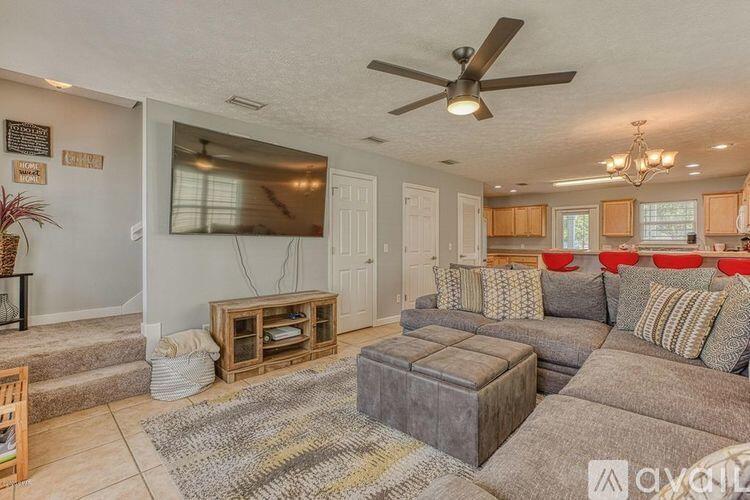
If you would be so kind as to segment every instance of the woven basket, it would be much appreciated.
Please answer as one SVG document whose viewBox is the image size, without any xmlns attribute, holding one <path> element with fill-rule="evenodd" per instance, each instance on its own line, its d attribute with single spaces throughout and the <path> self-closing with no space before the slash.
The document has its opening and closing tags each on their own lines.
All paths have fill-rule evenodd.
<svg viewBox="0 0 750 500">
<path fill-rule="evenodd" d="M 9 234 L 0 234 L 0 276 L 5 276 L 13 274 L 20 237 L 19 235 Z"/>
</svg>

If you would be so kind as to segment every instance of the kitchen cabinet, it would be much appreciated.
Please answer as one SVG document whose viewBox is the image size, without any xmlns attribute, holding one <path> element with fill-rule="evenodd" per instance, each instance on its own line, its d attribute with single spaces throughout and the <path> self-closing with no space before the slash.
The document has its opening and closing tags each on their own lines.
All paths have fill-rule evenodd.
<svg viewBox="0 0 750 500">
<path fill-rule="evenodd" d="M 738 235 L 736 221 L 742 201 L 742 193 L 738 192 L 725 192 L 721 193 L 708 193 L 703 195 L 704 215 L 704 234 L 707 236 L 713 236 Z"/>
<path fill-rule="evenodd" d="M 483 207 L 483 214 L 486 221 L 487 226 L 487 236 L 489 237 L 494 236 L 493 231 L 493 209 L 489 207 Z"/>
<path fill-rule="evenodd" d="M 634 233 L 634 199 L 624 199 L 620 200 L 612 200 L 602 201 L 602 235 L 610 237 L 632 237 Z"/>
<path fill-rule="evenodd" d="M 505 207 L 493 209 L 493 229 L 492 236 L 538 237 L 542 237 L 546 236 L 547 217 L 547 205 L 536 205 L 532 206 Z"/>
<path fill-rule="evenodd" d="M 539 255 L 535 254 L 511 254 L 513 253 L 503 254 L 493 253 L 487 255 L 487 267 L 501 267 L 511 263 L 520 264 L 533 268 L 539 268 Z"/>
</svg>

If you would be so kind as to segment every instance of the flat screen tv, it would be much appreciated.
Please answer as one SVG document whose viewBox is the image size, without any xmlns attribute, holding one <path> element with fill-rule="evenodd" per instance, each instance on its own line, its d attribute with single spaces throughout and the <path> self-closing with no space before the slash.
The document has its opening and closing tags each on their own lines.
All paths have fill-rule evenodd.
<svg viewBox="0 0 750 500">
<path fill-rule="evenodd" d="M 327 157 L 246 138 L 173 122 L 172 173 L 170 229 L 171 234 L 219 234 L 323 237 L 327 170 Z"/>
</svg>

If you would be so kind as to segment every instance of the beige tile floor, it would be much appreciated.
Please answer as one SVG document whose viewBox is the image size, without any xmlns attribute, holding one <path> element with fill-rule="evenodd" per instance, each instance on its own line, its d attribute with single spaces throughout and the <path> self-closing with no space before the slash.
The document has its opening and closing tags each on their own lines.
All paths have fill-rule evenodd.
<svg viewBox="0 0 750 500">
<path fill-rule="evenodd" d="M 398 323 L 339 335 L 339 354 L 279 370 L 231 384 L 218 380 L 210 389 L 187 399 L 171 402 L 155 401 L 145 394 L 41 422 L 30 427 L 29 447 L 30 451 L 30 478 L 25 483 L 0 489 L 0 500 L 49 498 L 60 499 L 172 499 L 181 497 L 154 448 L 139 423 L 144 418 L 209 399 L 214 399 L 289 373 L 357 354 L 361 347 L 401 332 Z"/>
</svg>

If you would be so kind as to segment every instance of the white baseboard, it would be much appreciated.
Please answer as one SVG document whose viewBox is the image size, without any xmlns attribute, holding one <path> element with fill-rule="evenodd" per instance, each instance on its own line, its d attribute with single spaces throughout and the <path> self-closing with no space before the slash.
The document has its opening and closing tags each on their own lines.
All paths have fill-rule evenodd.
<svg viewBox="0 0 750 500">
<path fill-rule="evenodd" d="M 140 292 L 120 306 L 110 306 L 106 307 L 64 312 L 30 316 L 29 321 L 29 326 L 34 326 L 88 319 L 103 317 L 138 313 L 142 312 L 142 292 Z"/>
<path fill-rule="evenodd" d="M 387 317 L 381 318 L 376 319 L 373 326 L 376 327 L 385 325 L 389 324 L 398 323 L 400 320 L 400 315 L 395 315 Z"/>
<path fill-rule="evenodd" d="M 161 339 L 161 323 L 153 323 L 149 324 L 143 323 L 141 325 L 141 332 L 146 338 L 147 345 L 146 346 L 146 358 L 149 359 L 154 350 Z"/>
</svg>

